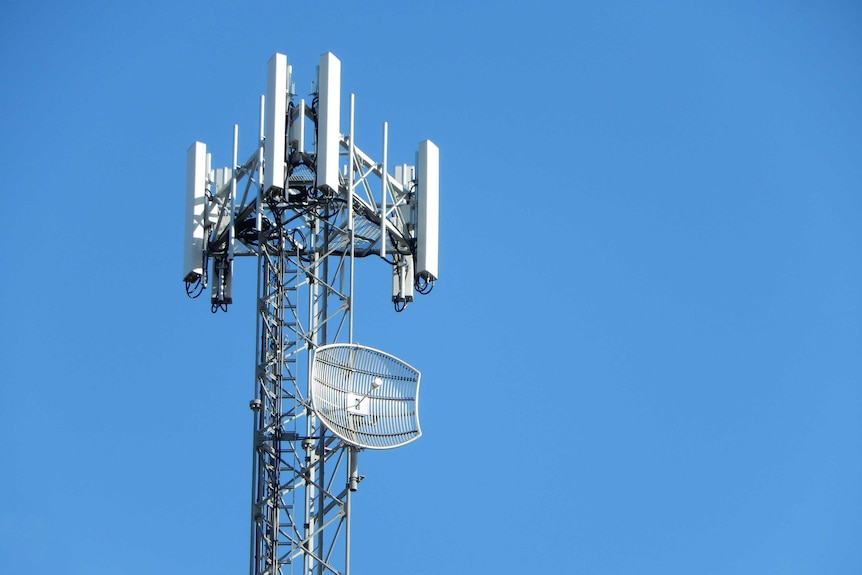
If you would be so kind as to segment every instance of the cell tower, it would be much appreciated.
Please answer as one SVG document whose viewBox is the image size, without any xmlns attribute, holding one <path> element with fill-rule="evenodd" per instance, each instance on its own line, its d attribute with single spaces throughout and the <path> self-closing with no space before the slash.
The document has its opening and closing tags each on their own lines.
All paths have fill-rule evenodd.
<svg viewBox="0 0 862 575">
<path fill-rule="evenodd" d="M 188 150 L 184 277 L 187 294 L 196 298 L 210 286 L 212 311 L 226 310 L 231 301 L 235 257 L 256 256 L 258 275 L 255 394 L 250 406 L 254 415 L 250 573 L 256 575 L 297 574 L 350 574 L 350 504 L 359 482 L 357 459 L 361 450 L 399 447 L 419 437 L 418 402 L 419 372 L 398 358 L 354 342 L 354 261 L 372 255 L 389 264 L 392 276 L 392 303 L 401 312 L 418 292 L 430 293 L 438 274 L 439 150 L 429 139 L 419 144 L 415 165 L 398 165 L 389 173 L 387 123 L 383 125 L 382 162 L 376 162 L 354 141 L 354 96 L 350 97 L 348 134 L 340 133 L 340 61 L 329 52 L 321 57 L 312 101 L 296 98 L 286 55 L 275 54 L 268 63 L 267 90 L 260 103 L 259 145 L 244 163 L 238 163 L 238 127 L 234 125 L 232 166 L 214 169 L 205 144 L 197 141 Z"/>
</svg>

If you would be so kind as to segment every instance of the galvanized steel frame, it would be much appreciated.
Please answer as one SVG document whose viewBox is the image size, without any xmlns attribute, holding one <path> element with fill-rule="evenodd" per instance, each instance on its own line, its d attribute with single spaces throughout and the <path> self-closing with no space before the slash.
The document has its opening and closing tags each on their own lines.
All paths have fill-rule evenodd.
<svg viewBox="0 0 862 575">
<path fill-rule="evenodd" d="M 349 293 L 343 289 L 352 282 L 351 266 L 346 265 L 347 254 L 332 254 L 328 247 L 333 236 L 346 233 L 330 221 L 345 203 L 328 197 L 309 209 L 308 204 L 267 211 L 275 226 L 259 244 L 258 338 L 255 399 L 260 403 L 255 415 L 253 478 L 252 575 L 294 573 L 298 564 L 303 574 L 346 573 L 349 551 L 347 544 L 349 491 L 347 487 L 347 459 L 356 455 L 318 421 L 311 408 L 307 387 L 310 354 L 316 346 L 337 341 L 345 335 L 351 304 Z"/>
</svg>

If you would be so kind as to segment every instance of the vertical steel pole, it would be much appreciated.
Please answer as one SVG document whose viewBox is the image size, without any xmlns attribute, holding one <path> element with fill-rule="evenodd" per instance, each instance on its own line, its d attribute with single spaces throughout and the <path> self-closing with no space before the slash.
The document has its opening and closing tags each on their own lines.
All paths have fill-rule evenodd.
<svg viewBox="0 0 862 575">
<path fill-rule="evenodd" d="M 349 118 L 349 140 L 348 153 L 349 157 L 348 180 L 347 218 L 350 252 L 349 250 L 350 259 L 349 264 L 350 268 L 349 287 L 349 314 L 348 318 L 349 326 L 349 330 L 348 339 L 349 343 L 353 343 L 354 291 L 354 286 L 355 238 L 354 219 L 353 202 L 355 183 L 355 160 L 354 156 L 355 152 L 354 145 L 355 137 L 354 124 L 355 96 L 351 93 L 350 97 Z"/>
<path fill-rule="evenodd" d="M 235 123 L 233 131 L 233 146 L 230 188 L 230 208 L 228 252 L 228 259 L 231 267 L 234 258 L 235 246 L 235 223 L 236 201 L 236 179 L 238 164 L 238 125 Z"/>
<path fill-rule="evenodd" d="M 381 249 L 380 256 L 386 258 L 387 220 L 386 216 L 387 208 L 387 183 L 386 179 L 387 169 L 388 137 L 388 123 L 384 121 L 383 128 L 383 155 L 381 171 L 382 190 L 381 207 Z"/>
</svg>

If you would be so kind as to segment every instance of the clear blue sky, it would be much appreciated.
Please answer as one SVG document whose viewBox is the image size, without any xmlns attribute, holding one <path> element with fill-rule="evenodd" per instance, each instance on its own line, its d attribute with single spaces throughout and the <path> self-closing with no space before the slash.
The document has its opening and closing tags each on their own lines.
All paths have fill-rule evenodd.
<svg viewBox="0 0 862 575">
<path fill-rule="evenodd" d="M 389 121 L 391 162 L 411 162 L 418 141 L 430 137 L 442 150 L 441 278 L 434 292 L 398 315 L 389 312 L 387 270 L 369 261 L 358 297 L 357 341 L 392 352 L 422 370 L 423 438 L 407 447 L 362 458 L 363 483 L 355 499 L 353 564 L 356 574 L 525 573 L 630 574 L 859 574 L 862 568 L 862 6 L 853 2 L 226 2 L 14 2 L 0 17 L 0 156 L 4 245 L 0 263 L 0 571 L 12 574 L 232 574 L 247 573 L 254 348 L 254 266 L 240 261 L 232 311 L 212 316 L 205 302 L 187 300 L 181 280 L 186 148 L 195 140 L 207 141 L 219 165 L 229 164 L 232 125 L 239 122 L 241 157 L 253 150 L 267 60 L 276 50 L 289 54 L 300 93 L 308 92 L 320 54 L 332 50 L 342 61 L 344 91 L 357 93 L 357 141 L 372 151 L 381 148 L 381 123 Z"/>
</svg>

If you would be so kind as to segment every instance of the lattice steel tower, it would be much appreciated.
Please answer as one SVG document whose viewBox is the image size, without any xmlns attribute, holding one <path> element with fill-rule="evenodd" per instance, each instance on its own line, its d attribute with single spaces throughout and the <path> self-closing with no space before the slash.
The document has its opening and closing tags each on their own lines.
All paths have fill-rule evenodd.
<svg viewBox="0 0 862 575">
<path fill-rule="evenodd" d="M 245 163 L 237 163 L 238 127 L 234 126 L 232 167 L 214 169 L 205 144 L 196 141 L 188 151 L 186 242 L 183 274 L 188 295 L 196 297 L 210 286 L 212 311 L 225 310 L 231 302 L 234 258 L 257 256 L 258 279 L 255 382 L 252 492 L 251 574 L 350 574 L 350 499 L 359 482 L 357 456 L 362 449 L 385 449 L 406 444 L 421 435 L 418 420 L 419 372 L 391 355 L 353 343 L 354 261 L 372 255 L 391 265 L 393 305 L 400 312 L 418 293 L 429 293 L 437 278 L 439 166 L 439 151 L 431 141 L 420 142 L 415 165 L 398 165 L 389 173 L 387 124 L 383 125 L 382 162 L 376 162 L 354 142 L 354 97 L 350 97 L 348 134 L 340 133 L 340 61 L 329 52 L 321 56 L 316 85 L 310 103 L 295 96 L 286 56 L 276 53 L 268 63 L 267 91 L 260 103 L 260 144 Z"/>
</svg>

